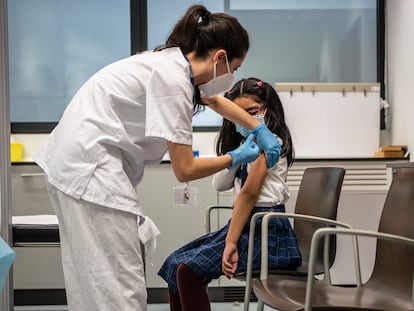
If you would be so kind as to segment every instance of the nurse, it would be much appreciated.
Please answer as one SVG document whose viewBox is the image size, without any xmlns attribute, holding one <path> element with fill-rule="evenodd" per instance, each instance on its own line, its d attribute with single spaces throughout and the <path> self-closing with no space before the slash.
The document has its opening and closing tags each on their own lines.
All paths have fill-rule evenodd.
<svg viewBox="0 0 414 311">
<path fill-rule="evenodd" d="M 233 167 L 256 159 L 260 151 L 264 150 L 268 167 L 273 166 L 279 157 L 280 147 L 277 140 L 265 126 L 229 100 L 216 95 L 230 88 L 233 81 L 233 72 L 241 66 L 249 47 L 248 34 L 234 17 L 221 13 L 211 14 L 204 6 L 197 5 L 190 7 L 176 25 L 167 40 L 164 48 L 131 56 L 107 66 L 91 77 L 79 90 L 68 105 L 59 123 L 50 135 L 46 144 L 38 153 L 35 160 L 46 173 L 49 193 L 59 221 L 61 252 L 69 311 L 146 310 L 147 300 L 141 242 L 149 244 L 157 231 L 151 220 L 146 217 L 140 205 L 135 188 L 142 179 L 145 165 L 159 163 L 168 150 L 175 177 L 182 183 L 210 175 L 225 168 Z M 257 144 L 251 135 L 242 146 L 224 155 L 213 158 L 194 158 L 192 151 L 192 115 L 202 109 L 205 104 L 228 120 L 252 130 Z"/>
</svg>

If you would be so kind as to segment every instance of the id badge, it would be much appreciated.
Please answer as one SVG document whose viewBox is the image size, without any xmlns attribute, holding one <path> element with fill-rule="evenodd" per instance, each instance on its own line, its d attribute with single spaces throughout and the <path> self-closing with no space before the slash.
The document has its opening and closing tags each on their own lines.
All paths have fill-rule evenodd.
<svg viewBox="0 0 414 311">
<path fill-rule="evenodd" d="M 188 182 L 185 185 L 181 186 L 174 187 L 174 200 L 176 205 L 186 205 L 196 207 L 198 206 L 198 188 L 189 186 Z"/>
</svg>

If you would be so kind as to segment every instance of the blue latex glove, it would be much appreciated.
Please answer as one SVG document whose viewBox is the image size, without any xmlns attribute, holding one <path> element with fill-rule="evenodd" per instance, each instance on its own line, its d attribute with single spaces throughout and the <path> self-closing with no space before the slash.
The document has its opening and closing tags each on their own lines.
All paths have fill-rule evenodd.
<svg viewBox="0 0 414 311">
<path fill-rule="evenodd" d="M 279 159 L 281 148 L 278 140 L 276 136 L 267 128 L 265 124 L 261 124 L 253 129 L 251 133 L 255 135 L 257 143 L 260 149 L 260 151 L 264 151 L 266 156 L 266 160 L 267 168 L 271 168 Z"/>
<path fill-rule="evenodd" d="M 242 164 L 243 163 L 248 163 L 253 161 L 256 160 L 260 152 L 258 145 L 253 141 L 255 135 L 251 134 L 250 134 L 242 145 L 234 150 L 228 152 L 225 154 L 230 154 L 232 157 L 232 164 L 230 168 L 228 169 L 232 169 Z"/>
</svg>

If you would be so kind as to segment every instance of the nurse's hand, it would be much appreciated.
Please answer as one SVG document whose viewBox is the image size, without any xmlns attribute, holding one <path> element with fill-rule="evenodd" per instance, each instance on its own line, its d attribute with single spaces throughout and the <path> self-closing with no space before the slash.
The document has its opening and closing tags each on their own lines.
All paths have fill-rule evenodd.
<svg viewBox="0 0 414 311">
<path fill-rule="evenodd" d="M 271 168 L 279 159 L 280 154 L 281 150 L 280 144 L 276 136 L 267 128 L 265 124 L 261 124 L 253 129 L 251 133 L 255 135 L 257 143 L 260 149 L 260 151 L 264 151 L 266 156 L 266 162 L 267 168 Z"/>
<path fill-rule="evenodd" d="M 230 154 L 232 157 L 232 164 L 230 168 L 228 169 L 232 169 L 244 163 L 248 163 L 253 161 L 256 160 L 260 152 L 259 147 L 253 140 L 255 135 L 251 134 L 246 138 L 246 140 L 241 146 L 234 150 L 226 153 L 226 154 Z"/>
</svg>

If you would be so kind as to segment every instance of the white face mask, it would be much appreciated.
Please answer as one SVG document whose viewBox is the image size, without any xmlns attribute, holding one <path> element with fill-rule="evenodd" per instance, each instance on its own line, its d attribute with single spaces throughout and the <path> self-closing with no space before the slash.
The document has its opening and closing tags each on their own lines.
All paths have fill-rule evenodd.
<svg viewBox="0 0 414 311">
<path fill-rule="evenodd" d="M 227 55 L 226 56 L 227 73 L 223 75 L 216 77 L 216 71 L 217 63 L 215 63 L 214 68 L 214 72 L 213 79 L 206 83 L 202 84 L 198 86 L 202 97 L 206 96 L 207 97 L 211 97 L 222 93 L 228 90 L 232 85 L 234 80 L 234 76 L 232 72 L 230 70 Z"/>
<path fill-rule="evenodd" d="M 252 131 L 238 124 L 235 124 L 236 132 L 237 132 L 242 135 L 242 136 L 246 138 L 250 135 L 251 132 Z M 265 113 L 261 114 L 252 116 L 254 118 L 260 122 L 260 123 L 265 124 L 265 120 L 264 119 Z"/>
</svg>

